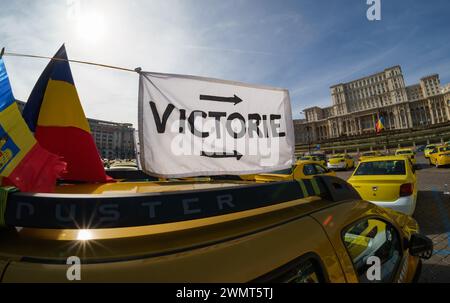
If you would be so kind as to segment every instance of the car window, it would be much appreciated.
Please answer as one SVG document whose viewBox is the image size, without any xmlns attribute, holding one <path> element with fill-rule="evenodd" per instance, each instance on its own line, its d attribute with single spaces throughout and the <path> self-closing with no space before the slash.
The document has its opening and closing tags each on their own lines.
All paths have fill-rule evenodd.
<svg viewBox="0 0 450 303">
<path fill-rule="evenodd" d="M 400 242 L 400 238 L 394 226 L 384 221 L 373 218 L 367 218 L 356 223 L 348 228 L 343 235 L 343 240 L 353 264 L 357 275 L 360 282 L 391 282 L 394 278 L 402 256 L 402 250 Z M 367 270 L 374 264 L 367 262 L 368 258 L 374 256 L 379 257 L 380 265 L 381 281 L 370 281 L 367 277 Z"/>
<path fill-rule="evenodd" d="M 380 161 L 364 162 L 359 165 L 354 175 L 356 176 L 367 175 L 406 175 L 405 160 L 388 160 L 386 161 Z"/>
<path fill-rule="evenodd" d="M 324 272 L 320 263 L 319 262 L 319 257 L 312 253 L 308 253 L 269 273 L 251 282 L 288 283 L 321 283 L 326 282 Z"/>
<path fill-rule="evenodd" d="M 325 168 L 319 165 L 314 165 L 315 169 L 318 175 L 319 174 L 324 174 L 328 172 Z"/>
<path fill-rule="evenodd" d="M 310 164 L 306 164 L 305 166 L 304 164 L 303 173 L 306 175 L 316 175 L 317 173 L 315 166 L 316 165 Z"/>
<path fill-rule="evenodd" d="M 450 151 L 450 146 L 445 146 L 447 147 L 442 147 L 440 148 L 440 152 Z"/>
</svg>

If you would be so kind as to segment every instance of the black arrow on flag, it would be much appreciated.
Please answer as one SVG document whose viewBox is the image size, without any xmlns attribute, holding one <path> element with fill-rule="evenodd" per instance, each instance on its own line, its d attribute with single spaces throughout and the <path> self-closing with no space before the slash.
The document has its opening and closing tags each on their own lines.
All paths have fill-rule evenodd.
<svg viewBox="0 0 450 303">
<path fill-rule="evenodd" d="M 200 100 L 209 101 L 221 102 L 230 103 L 234 103 L 234 105 L 236 105 L 244 101 L 236 95 L 235 95 L 232 97 L 213 96 L 211 95 L 200 95 Z"/>
<path fill-rule="evenodd" d="M 235 150 L 234 149 L 233 153 L 226 153 L 208 152 L 202 151 L 201 154 L 201 156 L 205 157 L 216 158 L 235 158 L 238 160 L 239 160 L 244 156 L 238 152 Z"/>
</svg>

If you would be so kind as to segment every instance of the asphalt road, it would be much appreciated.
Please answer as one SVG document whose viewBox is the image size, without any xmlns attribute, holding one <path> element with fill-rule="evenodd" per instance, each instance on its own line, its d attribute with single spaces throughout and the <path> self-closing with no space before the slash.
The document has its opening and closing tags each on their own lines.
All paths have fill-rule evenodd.
<svg viewBox="0 0 450 303">
<path fill-rule="evenodd" d="M 435 252 L 431 259 L 424 261 L 420 282 L 450 282 L 450 195 L 443 193 L 450 191 L 450 168 L 436 168 L 428 164 L 428 160 L 424 158 L 422 153 L 417 154 L 417 172 L 418 188 L 419 192 L 416 210 L 413 216 L 418 222 L 422 232 L 433 240 L 434 244 Z M 344 171 L 342 172 L 337 172 L 337 176 L 347 180 L 353 171 Z"/>
</svg>

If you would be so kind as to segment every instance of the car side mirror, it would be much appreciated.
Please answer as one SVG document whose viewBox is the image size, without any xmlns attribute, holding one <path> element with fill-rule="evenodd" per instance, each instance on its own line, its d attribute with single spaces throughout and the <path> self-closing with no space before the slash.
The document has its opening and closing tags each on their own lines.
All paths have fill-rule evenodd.
<svg viewBox="0 0 450 303">
<path fill-rule="evenodd" d="M 410 255 L 419 257 L 425 259 L 430 259 L 433 253 L 433 244 L 432 240 L 425 236 L 417 233 L 411 235 L 411 237 L 409 241 L 409 251 Z"/>
</svg>

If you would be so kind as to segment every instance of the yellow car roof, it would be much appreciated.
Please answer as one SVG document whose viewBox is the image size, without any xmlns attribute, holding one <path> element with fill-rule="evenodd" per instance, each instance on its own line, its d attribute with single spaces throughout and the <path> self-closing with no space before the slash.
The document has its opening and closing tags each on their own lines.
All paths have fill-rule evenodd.
<svg viewBox="0 0 450 303">
<path fill-rule="evenodd" d="M 403 156 L 397 156 L 393 155 L 395 156 L 382 156 L 369 158 L 361 160 L 360 163 L 367 162 L 388 161 L 394 161 L 401 160 L 405 160 L 405 157 Z"/>
</svg>

